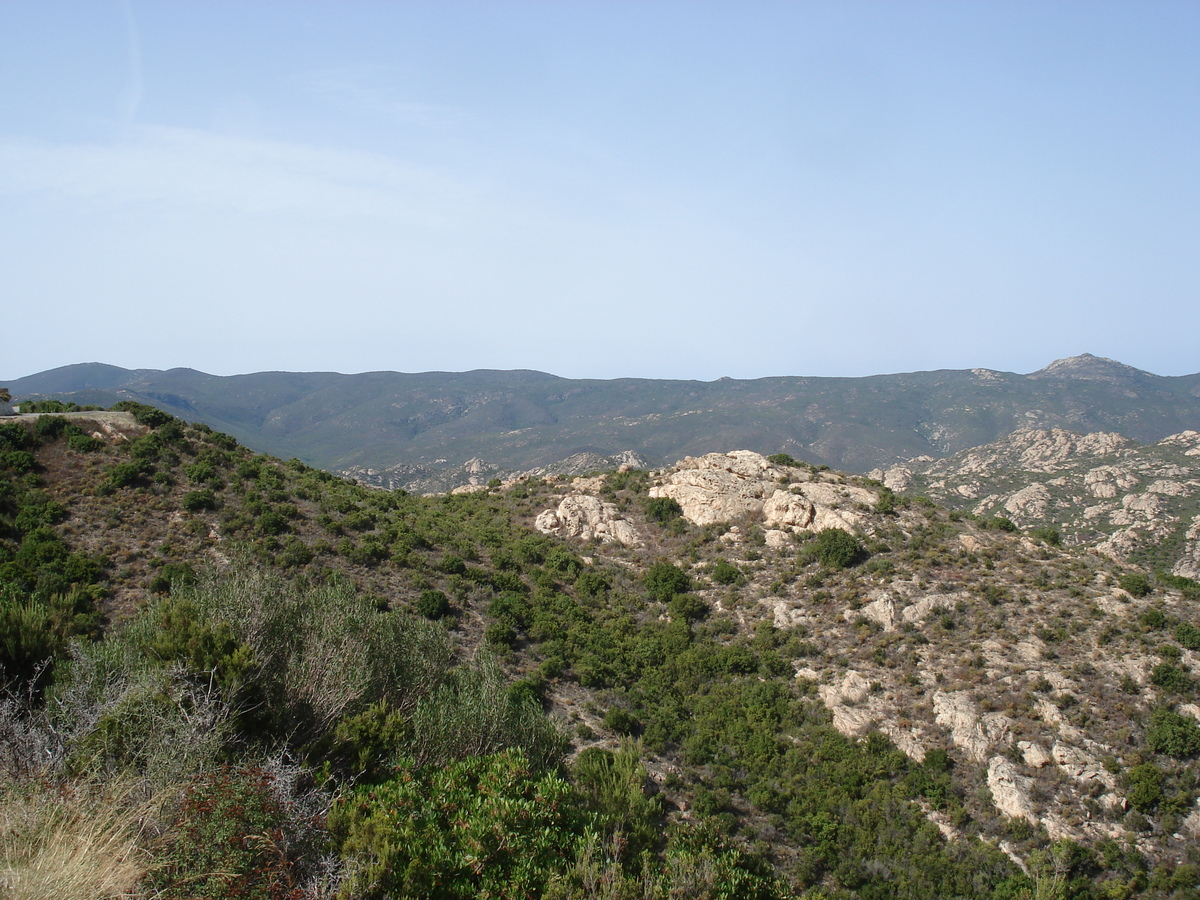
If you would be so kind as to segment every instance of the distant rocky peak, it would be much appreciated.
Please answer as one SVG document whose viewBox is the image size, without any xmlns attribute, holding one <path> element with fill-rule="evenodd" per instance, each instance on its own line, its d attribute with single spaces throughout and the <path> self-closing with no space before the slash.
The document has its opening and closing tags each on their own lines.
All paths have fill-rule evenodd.
<svg viewBox="0 0 1200 900">
<path fill-rule="evenodd" d="M 1084 353 L 1076 356 L 1055 360 L 1042 369 L 1033 373 L 1028 377 L 1080 380 L 1109 381 L 1145 377 L 1151 374 L 1147 372 L 1111 359 Z"/>
</svg>

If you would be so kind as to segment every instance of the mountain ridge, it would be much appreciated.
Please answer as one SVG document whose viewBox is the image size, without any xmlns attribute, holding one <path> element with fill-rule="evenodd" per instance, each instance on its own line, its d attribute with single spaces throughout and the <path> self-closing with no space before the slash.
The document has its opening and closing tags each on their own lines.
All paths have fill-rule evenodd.
<svg viewBox="0 0 1200 900">
<path fill-rule="evenodd" d="M 817 463 L 860 473 L 925 455 L 940 457 L 991 442 L 1020 429 L 1059 427 L 1076 432 L 1115 431 L 1144 443 L 1200 426 L 1200 375 L 1157 376 L 1115 361 L 1085 354 L 1057 360 L 1028 376 L 985 369 L 943 370 L 858 377 L 774 376 L 751 380 L 570 379 L 531 370 L 406 373 L 380 371 L 355 374 L 266 372 L 221 377 L 186 368 L 125 370 L 97 362 L 64 367 L 7 382 L 16 399 L 52 397 L 84 404 L 136 400 L 231 434 L 252 448 L 338 472 L 373 470 L 398 487 L 397 473 L 412 467 L 445 472 L 441 489 L 457 486 L 450 472 L 477 458 L 507 474 L 553 465 L 584 452 L 610 457 L 629 451 L 657 465 L 731 445 L 768 453 L 780 451 Z"/>
</svg>

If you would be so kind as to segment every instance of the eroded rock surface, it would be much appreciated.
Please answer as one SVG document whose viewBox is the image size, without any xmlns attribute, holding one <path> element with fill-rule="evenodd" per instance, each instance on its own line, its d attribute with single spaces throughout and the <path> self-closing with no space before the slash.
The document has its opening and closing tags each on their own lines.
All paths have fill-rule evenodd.
<svg viewBox="0 0 1200 900">
<path fill-rule="evenodd" d="M 632 523 L 622 517 L 615 505 L 588 494 L 571 494 L 563 498 L 556 510 L 547 510 L 538 515 L 534 526 L 543 533 L 586 540 L 598 539 L 604 542 L 615 542 L 632 546 L 640 544 L 640 536 Z"/>
</svg>

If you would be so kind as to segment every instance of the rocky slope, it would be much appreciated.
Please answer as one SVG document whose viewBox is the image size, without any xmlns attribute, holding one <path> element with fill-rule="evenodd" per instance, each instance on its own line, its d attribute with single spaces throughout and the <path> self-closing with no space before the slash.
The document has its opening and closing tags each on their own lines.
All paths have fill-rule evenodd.
<svg viewBox="0 0 1200 900">
<path fill-rule="evenodd" d="M 926 457 L 874 471 L 870 474 L 894 490 L 926 495 L 941 503 L 985 517 L 1005 517 L 1021 527 L 1054 526 L 1067 544 L 1094 548 L 1118 561 L 1134 561 L 1190 578 L 1200 578 L 1200 432 L 1187 430 L 1144 445 L 1112 432 L 1079 434 L 1058 429 L 1019 431 L 999 441 L 937 460 Z"/>
<path fill-rule="evenodd" d="M 1123 571 L 1110 552 L 1080 552 L 975 523 L 920 503 L 894 505 L 890 492 L 862 478 L 772 462 L 748 450 L 693 458 L 650 474 L 648 496 L 676 499 L 685 520 L 704 531 L 708 559 L 717 554 L 736 560 L 740 579 L 717 580 L 702 562 L 692 568 L 707 573 L 700 595 L 744 632 L 768 625 L 802 636 L 811 650 L 792 662 L 796 679 L 809 684 L 826 706 L 838 731 L 859 740 L 880 731 L 914 761 L 944 751 L 993 816 L 1009 824 L 995 833 L 998 846 L 1024 865 L 1033 833 L 1095 845 L 1108 841 L 1130 842 L 1155 858 L 1177 858 L 1200 838 L 1200 815 L 1192 789 L 1183 787 L 1171 812 L 1149 817 L 1138 779 L 1150 761 L 1159 784 L 1192 784 L 1187 765 L 1153 753 L 1156 710 L 1168 709 L 1172 725 L 1194 735 L 1200 714 L 1194 680 L 1172 681 L 1168 674 L 1186 672 L 1200 663 L 1199 644 L 1189 638 L 1200 617 L 1196 595 L 1163 586 L 1138 599 L 1120 587 Z M 612 493 L 604 500 L 605 478 L 564 483 L 558 506 L 538 516 L 540 530 L 589 543 L 597 554 L 663 552 L 661 530 Z M 977 463 L 1015 453 L 1050 478 L 1067 471 L 1083 485 L 1120 484 L 1124 476 L 1087 479 L 1079 457 L 1111 466 L 1132 443 L 1116 436 L 1025 432 L 1000 449 L 974 452 Z M 834 527 L 858 534 L 871 558 L 844 570 L 813 561 L 814 536 Z M 1185 435 L 1162 443 L 1162 460 L 1191 460 L 1192 438 Z M 930 808 L 929 815 L 952 840 L 958 832 L 954 821 Z M 1158 485 L 1160 472 L 1133 467 L 1139 485 Z M 1127 509 L 1117 491 L 1104 498 L 1091 492 L 1092 499 Z M 903 488 L 896 470 L 885 475 L 895 488 Z"/>
</svg>

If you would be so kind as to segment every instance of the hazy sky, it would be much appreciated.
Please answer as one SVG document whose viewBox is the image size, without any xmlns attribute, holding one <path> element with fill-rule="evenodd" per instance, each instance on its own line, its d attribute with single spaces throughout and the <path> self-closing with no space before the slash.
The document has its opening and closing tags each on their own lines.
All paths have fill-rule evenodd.
<svg viewBox="0 0 1200 900">
<path fill-rule="evenodd" d="M 1084 350 L 1166 375 L 1200 372 L 1200 4 L 1185 2 L 613 2 L 239 2 L 0 0 L 0 377 L 15 377 L 74 362 L 101 361 L 133 368 L 187 366 L 222 375 L 267 370 L 403 371 L 532 368 L 572 377 L 846 375 L 982 366 L 1023 373 Z"/>
</svg>

